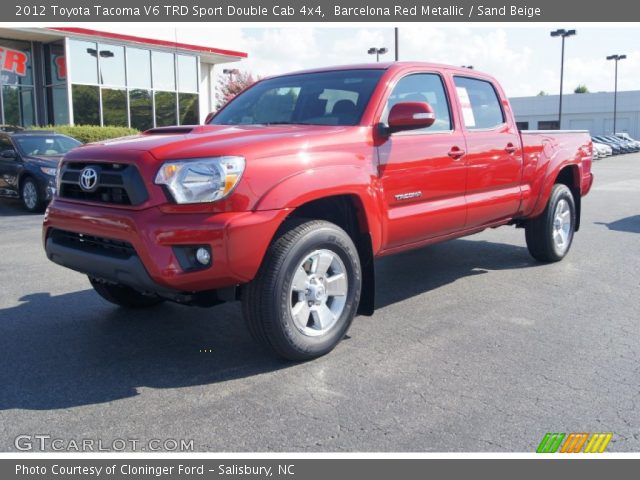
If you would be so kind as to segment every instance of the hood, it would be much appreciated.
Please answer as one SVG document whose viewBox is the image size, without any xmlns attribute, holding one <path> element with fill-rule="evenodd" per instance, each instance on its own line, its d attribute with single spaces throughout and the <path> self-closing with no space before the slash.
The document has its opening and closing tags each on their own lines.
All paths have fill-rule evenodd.
<svg viewBox="0 0 640 480">
<path fill-rule="evenodd" d="M 234 126 L 207 125 L 203 126 L 191 126 L 156 128 L 135 136 L 119 138 L 85 145 L 72 150 L 65 158 L 72 159 L 111 159 L 120 152 L 144 151 L 149 153 L 158 160 L 167 160 L 222 155 L 239 155 L 248 158 L 259 158 L 296 151 L 303 147 L 307 148 L 315 143 L 323 143 L 341 133 L 363 127 L 353 126 L 283 125 L 244 125 Z"/>
<path fill-rule="evenodd" d="M 23 160 L 30 162 L 37 166 L 44 167 L 56 168 L 63 156 L 46 156 L 30 155 L 28 156 L 23 156 Z"/>
</svg>

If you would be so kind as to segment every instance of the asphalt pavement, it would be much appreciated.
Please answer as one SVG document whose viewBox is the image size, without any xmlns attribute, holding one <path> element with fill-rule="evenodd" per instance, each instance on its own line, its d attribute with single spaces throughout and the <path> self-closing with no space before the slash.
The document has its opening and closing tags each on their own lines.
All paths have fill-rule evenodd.
<svg viewBox="0 0 640 480">
<path fill-rule="evenodd" d="M 128 449 L 149 450 L 148 440 L 182 440 L 196 451 L 368 451 L 534 451 L 546 432 L 613 432 L 608 452 L 640 451 L 640 153 L 603 159 L 594 164 L 596 179 L 592 192 L 584 199 L 582 226 L 565 261 L 541 266 L 528 255 L 522 230 L 505 227 L 377 261 L 377 313 L 372 317 L 357 317 L 346 339 L 331 354 L 309 363 L 293 364 L 279 360 L 253 344 L 242 322 L 238 303 L 205 309 L 168 304 L 135 313 L 112 306 L 98 297 L 84 277 L 47 261 L 40 242 L 42 216 L 25 214 L 17 203 L 0 200 L 0 451 L 16 451 L 16 436 L 24 449 L 38 434 L 61 440 L 56 447 L 73 451 L 74 442 L 92 440 L 117 451 L 126 440 Z"/>
</svg>

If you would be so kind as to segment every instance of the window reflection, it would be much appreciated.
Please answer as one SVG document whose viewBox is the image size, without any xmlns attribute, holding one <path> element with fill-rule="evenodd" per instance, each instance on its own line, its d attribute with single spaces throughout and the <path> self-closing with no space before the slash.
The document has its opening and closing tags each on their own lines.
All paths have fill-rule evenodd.
<svg viewBox="0 0 640 480">
<path fill-rule="evenodd" d="M 177 55 L 178 71 L 178 89 L 182 92 L 198 92 L 197 77 L 197 62 L 196 57 L 181 55 Z"/>
<path fill-rule="evenodd" d="M 103 121 L 103 125 L 108 126 L 128 126 L 127 111 L 127 105 L 126 90 L 122 89 L 102 89 Z"/>
<path fill-rule="evenodd" d="M 172 53 L 165 52 L 153 51 L 152 58 L 153 88 L 157 90 L 176 90 L 174 56 Z"/>
<path fill-rule="evenodd" d="M 194 125 L 199 123 L 199 99 L 197 94 L 193 94 L 179 93 L 179 125 Z"/>
<path fill-rule="evenodd" d="M 72 90 L 72 98 L 74 117 L 74 123 L 77 125 L 100 125 L 99 106 L 99 87 L 95 86 L 81 85 L 73 85 Z"/>
<path fill-rule="evenodd" d="M 150 90 L 134 89 L 129 92 L 131 127 L 143 131 L 153 127 L 153 117 L 152 96 Z"/>
<path fill-rule="evenodd" d="M 156 126 L 170 126 L 176 124 L 176 94 L 172 92 L 155 92 L 155 110 Z"/>
<path fill-rule="evenodd" d="M 127 61 L 127 74 L 128 86 L 133 87 L 145 88 L 147 89 L 151 88 L 151 68 L 150 51 L 136 48 L 127 47 L 126 51 Z"/>
<path fill-rule="evenodd" d="M 12 125 L 30 126 L 34 124 L 34 112 L 33 89 L 30 87 L 21 87 L 4 85 L 2 93 L 3 105 L 4 111 L 5 123 Z"/>
<path fill-rule="evenodd" d="M 122 86 L 126 86 L 125 77 L 124 47 L 106 44 L 98 44 L 99 68 L 101 84 L 105 85 Z"/>
<path fill-rule="evenodd" d="M 69 40 L 69 50 L 71 69 L 71 78 L 74 83 L 98 84 L 97 55 L 97 43 L 75 40 Z"/>
</svg>

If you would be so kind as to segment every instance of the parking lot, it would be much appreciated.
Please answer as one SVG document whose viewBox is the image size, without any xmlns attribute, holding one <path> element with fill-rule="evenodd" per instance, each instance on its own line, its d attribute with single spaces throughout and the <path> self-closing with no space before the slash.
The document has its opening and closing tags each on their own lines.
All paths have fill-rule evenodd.
<svg viewBox="0 0 640 480">
<path fill-rule="evenodd" d="M 279 361 L 253 344 L 244 328 L 237 303 L 204 309 L 167 304 L 149 310 L 130 312 L 110 305 L 93 293 L 86 278 L 47 261 L 40 243 L 41 215 L 24 214 L 16 202 L 0 201 L 0 451 L 15 451 L 15 436 L 44 434 L 67 440 L 99 439 L 110 445 L 113 439 L 193 439 L 195 451 L 534 451 L 545 432 L 614 432 L 608 452 L 640 451 L 640 299 L 640 153 L 603 159 L 594 164 L 595 186 L 583 204 L 582 226 L 565 261 L 544 266 L 534 262 L 526 250 L 523 231 L 507 227 L 377 261 L 377 313 L 372 317 L 357 317 L 348 337 L 330 355 L 302 365 Z"/>
</svg>

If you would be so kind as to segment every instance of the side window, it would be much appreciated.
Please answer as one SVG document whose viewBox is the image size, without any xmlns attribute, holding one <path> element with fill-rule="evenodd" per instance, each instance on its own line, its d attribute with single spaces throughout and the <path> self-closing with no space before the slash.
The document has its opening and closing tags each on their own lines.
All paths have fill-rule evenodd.
<svg viewBox="0 0 640 480">
<path fill-rule="evenodd" d="M 489 129 L 494 128 L 504 123 L 504 115 L 496 92 L 493 86 L 490 82 L 482 80 L 463 77 L 454 77 L 457 93 L 460 103 L 465 127 L 470 130 L 479 129 Z"/>
<path fill-rule="evenodd" d="M 5 151 L 8 150 L 14 150 L 14 148 L 11 142 L 8 138 L 4 137 L 0 137 L 0 154 Z"/>
<path fill-rule="evenodd" d="M 419 132 L 444 131 L 448 131 L 452 129 L 449 105 L 442 81 L 439 75 L 433 74 L 411 74 L 403 78 L 397 83 L 388 100 L 382 119 L 383 123 L 387 122 L 389 112 L 395 104 L 403 101 L 424 102 L 429 103 L 436 115 L 436 120 L 432 126 L 427 128 L 415 130 Z"/>
</svg>

